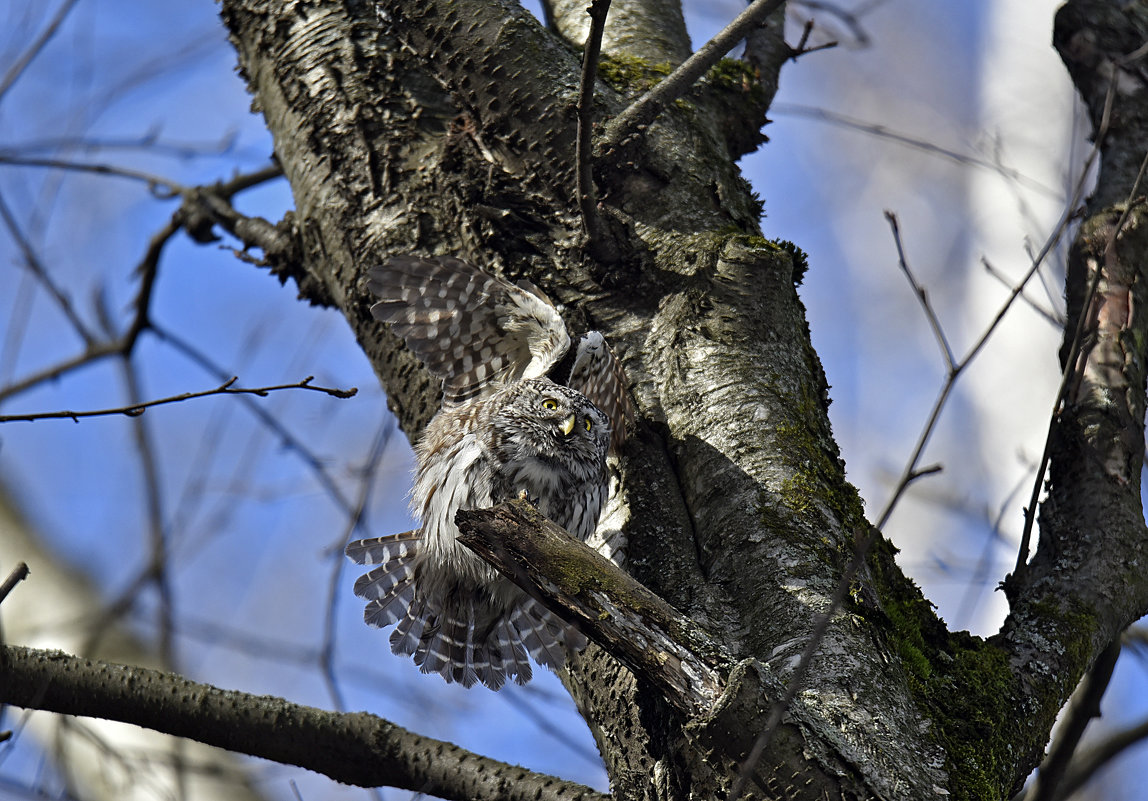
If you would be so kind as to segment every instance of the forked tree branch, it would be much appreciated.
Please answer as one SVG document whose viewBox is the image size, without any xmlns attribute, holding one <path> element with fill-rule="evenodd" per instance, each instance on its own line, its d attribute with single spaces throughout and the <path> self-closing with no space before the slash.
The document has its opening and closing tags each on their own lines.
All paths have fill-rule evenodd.
<svg viewBox="0 0 1148 801">
<path fill-rule="evenodd" d="M 96 661 L 54 652 L 7 645 L 0 650 L 0 702 L 17 706 L 130 723 L 234 751 L 312 770 L 344 783 L 360 786 L 390 786 L 459 801 L 605 801 L 611 797 L 581 785 L 484 757 L 447 742 L 420 736 L 368 713 L 335 713 L 293 703 L 274 697 L 223 690 L 160 671 Z"/>
<path fill-rule="evenodd" d="M 632 134 L 653 121 L 665 106 L 686 93 L 713 66 L 782 4 L 785 0 L 753 0 L 746 9 L 667 77 L 642 96 L 607 125 L 603 138 L 598 147 L 603 153 L 607 153 L 620 145 Z"/>
<path fill-rule="evenodd" d="M 530 594 L 644 678 L 659 687 L 669 701 L 685 712 L 693 714 L 710 711 L 734 665 L 734 659 L 717 645 L 717 640 L 606 558 L 541 515 L 528 501 L 515 500 L 490 509 L 459 511 L 456 517 L 460 541 Z"/>
</svg>

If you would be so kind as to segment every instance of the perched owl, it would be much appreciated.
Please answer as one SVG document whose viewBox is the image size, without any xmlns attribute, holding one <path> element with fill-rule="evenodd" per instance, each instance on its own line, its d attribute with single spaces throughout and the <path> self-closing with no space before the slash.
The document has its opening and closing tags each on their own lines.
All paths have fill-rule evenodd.
<svg viewBox="0 0 1148 801">
<path fill-rule="evenodd" d="M 545 377 L 569 348 L 570 340 L 559 314 L 541 292 L 530 285 L 514 286 L 456 258 L 398 257 L 371 271 L 371 289 L 380 299 L 371 311 L 387 323 L 444 383 L 444 404 L 416 446 L 417 467 L 411 506 L 422 522 L 416 531 L 349 543 L 346 554 L 358 564 L 378 565 L 356 582 L 355 593 L 368 600 L 364 620 L 377 628 L 395 624 L 390 640 L 393 652 L 412 655 L 421 669 L 468 686 L 478 682 L 497 690 L 508 677 L 525 684 L 532 672 L 527 656 L 556 669 L 564 664 L 567 648 L 583 648 L 585 639 L 459 543 L 454 517 L 459 509 L 489 507 L 525 492 L 546 516 L 583 540 L 593 533 L 608 492 L 606 456 L 612 442 L 619 443 L 632 410 L 624 385 L 624 374 L 601 335 L 595 332 L 581 339 L 566 387 Z M 583 392 L 592 393 L 617 420 L 612 422 Z"/>
</svg>

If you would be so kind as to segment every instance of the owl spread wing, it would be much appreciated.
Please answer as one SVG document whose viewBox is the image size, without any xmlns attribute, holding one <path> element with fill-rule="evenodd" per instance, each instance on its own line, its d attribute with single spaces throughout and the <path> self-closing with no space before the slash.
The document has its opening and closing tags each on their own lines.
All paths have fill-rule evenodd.
<svg viewBox="0 0 1148 801">
<path fill-rule="evenodd" d="M 445 403 L 453 405 L 481 394 L 485 389 L 545 375 L 569 348 L 570 338 L 558 312 L 541 291 L 531 285 L 516 286 L 494 276 L 465 261 L 452 257 L 396 256 L 369 271 L 369 289 L 380 299 L 372 308 L 373 317 L 391 325 L 432 374 L 443 380 Z"/>
<path fill-rule="evenodd" d="M 389 324 L 433 375 L 443 380 L 445 404 L 453 405 L 513 381 L 545 376 L 569 349 L 570 341 L 564 322 L 545 294 L 531 284 L 513 285 L 465 261 L 450 256 L 428 257 L 407 255 L 391 257 L 369 272 L 369 289 L 380 299 L 372 308 L 373 317 Z M 615 452 L 624 440 L 634 413 L 623 368 L 599 332 L 591 332 L 581 339 L 567 385 L 580 392 L 609 417 L 612 428 L 611 449 Z"/>
</svg>

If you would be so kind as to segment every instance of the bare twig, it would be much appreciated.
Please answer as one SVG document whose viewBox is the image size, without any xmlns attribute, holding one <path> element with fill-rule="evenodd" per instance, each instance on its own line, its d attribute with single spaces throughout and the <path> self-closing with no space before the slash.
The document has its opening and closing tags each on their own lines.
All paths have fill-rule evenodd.
<svg viewBox="0 0 1148 801">
<path fill-rule="evenodd" d="M 839 45 L 837 41 L 829 41 L 813 47 L 807 47 L 809 38 L 815 26 L 814 20 L 810 19 L 804 23 L 802 34 L 796 47 L 790 48 L 790 52 L 789 59 L 795 61 L 801 56 L 820 51 L 835 48 Z"/>
<path fill-rule="evenodd" d="M 357 393 L 357 388 L 341 389 L 316 386 L 310 384 L 314 377 L 310 376 L 297 383 L 253 388 L 234 387 L 235 377 L 216 388 L 197 392 L 191 392 L 131 405 L 98 410 L 72 411 L 68 410 L 17 415 L 0 415 L 0 423 L 41 420 L 42 419 L 71 419 L 78 422 L 79 418 L 114 415 L 137 416 L 148 408 L 213 395 L 251 394 L 264 397 L 272 392 L 289 389 L 302 389 L 321 392 L 339 398 L 351 398 Z"/>
<path fill-rule="evenodd" d="M 40 34 L 14 62 L 0 81 L 0 100 L 18 80 L 28 66 L 55 35 L 59 28 L 79 0 L 64 0 L 54 16 Z"/>
<path fill-rule="evenodd" d="M 147 576 L 159 600 L 156 611 L 156 622 L 159 633 L 158 654 L 161 664 L 170 670 L 178 663 L 175 651 L 175 620 L 174 597 L 169 570 L 169 543 L 155 443 L 147 421 L 143 419 L 134 419 L 131 426 L 143 487 L 144 517 L 147 521 L 149 547 Z M 141 403 L 142 393 L 138 372 L 130 353 L 125 351 L 117 359 L 129 401 L 134 404 Z M 169 754 L 173 760 L 172 773 L 178 796 L 186 796 L 185 741 L 177 740 Z M 102 301 L 97 307 L 100 323 L 106 337 L 110 339 L 115 336 L 114 320 L 110 311 Z M 89 648 L 105 633 L 103 627 L 90 633 Z"/>
<path fill-rule="evenodd" d="M 114 150 L 145 150 L 150 155 L 163 155 L 185 159 L 210 156 L 222 156 L 232 150 L 238 140 L 238 132 L 234 129 L 225 132 L 216 141 L 184 141 L 162 137 L 158 125 L 138 136 L 101 138 L 84 136 L 45 136 L 22 142 L 11 142 L 1 149 L 0 153 L 18 155 L 49 152 L 54 153 L 65 151 L 92 152 Z"/>
<path fill-rule="evenodd" d="M 971 621 L 983 593 L 983 589 L 988 582 L 995 562 L 992 552 L 994 544 L 1003 541 L 1001 530 L 1004 517 L 1027 480 L 1029 471 L 1025 471 L 1018 479 L 998 507 L 995 516 L 987 520 L 990 524 L 990 535 L 986 538 L 984 546 L 965 589 L 959 610 L 953 620 L 955 626 L 971 627 Z"/>
<path fill-rule="evenodd" d="M 18 583 L 28 577 L 30 571 L 26 563 L 20 561 L 0 585 L 0 602 L 1 604 Z"/>
<path fill-rule="evenodd" d="M 618 256 L 617 249 L 606 241 L 601 218 L 597 206 L 597 194 L 593 176 L 592 132 L 593 128 L 594 94 L 598 63 L 605 24 L 611 0 L 593 0 L 587 10 L 591 19 L 591 26 L 585 43 L 581 74 L 578 107 L 578 124 L 576 146 L 577 186 L 578 201 L 581 212 L 583 225 L 590 249 L 595 258 L 605 263 L 617 262 Z"/>
<path fill-rule="evenodd" d="M 183 226 L 184 216 L 178 211 L 151 239 L 144 255 L 136 269 L 141 281 L 133 304 L 135 313 L 124 334 L 118 338 L 100 341 L 88 334 L 73 312 L 69 317 L 84 337 L 87 346 L 83 352 L 0 388 L 0 402 L 107 357 L 130 354 L 141 334 L 151 328 L 150 307 L 161 256 L 166 245 Z M 280 176 L 283 172 L 276 163 L 253 172 L 239 175 L 227 181 L 214 184 L 208 188 L 214 202 L 213 210 L 219 212 L 235 194 Z M 256 229 L 258 244 L 263 248 L 276 246 L 280 237 L 270 224 L 257 218 L 247 218 L 235 212 L 224 224 L 231 230 L 242 227 L 242 233 L 251 233 L 246 226 Z M 70 307 L 67 296 L 47 280 L 46 285 L 67 315 Z M 27 263 L 33 273 L 39 266 L 41 275 L 46 275 L 32 250 L 24 248 Z M 14 224 L 0 198 L 0 215 L 11 228 Z M 185 190 L 185 195 L 199 190 Z M 270 233 L 265 230 L 266 226 L 274 230 Z"/>
<path fill-rule="evenodd" d="M 600 152 L 607 153 L 620 145 L 639 129 L 649 125 L 665 106 L 686 93 L 701 77 L 771 13 L 781 6 L 784 0 L 754 0 L 744 11 L 668 76 L 657 84 L 609 123 L 599 146 Z"/>
<path fill-rule="evenodd" d="M 953 367 L 945 378 L 940 391 L 903 471 L 902 476 L 879 516 L 877 528 L 882 529 L 911 482 L 916 476 L 916 466 L 933 432 L 948 398 L 961 374 L 981 352 L 1028 283 L 1039 270 L 1047 256 L 1061 239 L 1074 215 L 1083 195 L 1086 182 L 1092 166 L 1099 153 L 1099 148 L 1106 130 L 1106 124 L 1098 133 L 1093 147 L 1081 170 L 1072 194 L 1059 220 L 1041 248 L 1033 258 L 1028 270 L 1015 285 L 997 313 L 976 342 Z"/>
<path fill-rule="evenodd" d="M 1054 797 L 1058 801 L 1069 798 L 1104 766 L 1121 754 L 1127 749 L 1148 739 L 1148 719 L 1138 725 L 1119 731 L 1079 754 L 1069 765 L 1065 776 Z"/>
<path fill-rule="evenodd" d="M 242 394 L 237 399 L 268 429 L 279 438 L 281 448 L 295 452 L 314 473 L 319 483 L 340 511 L 349 516 L 354 515 L 354 506 L 331 476 L 324 462 L 302 441 L 253 398 Z M 227 381 L 227 373 L 193 345 L 165 329 L 156 326 L 152 328 L 158 337 L 173 347 L 201 368 L 222 381 Z"/>
<path fill-rule="evenodd" d="M 991 170 L 1020 185 L 1049 197 L 1059 197 L 1062 191 L 1046 185 L 1025 175 L 1018 170 L 1002 165 L 997 162 L 942 147 L 933 142 L 890 129 L 883 125 L 866 122 L 834 111 L 794 103 L 777 103 L 770 107 L 772 115 L 788 115 L 804 117 L 851 129 L 945 158 L 956 163 Z"/>
<path fill-rule="evenodd" d="M 180 184 L 164 177 L 130 168 L 98 163 L 80 162 L 55 158 L 32 158 L 22 157 L 8 153 L 0 153 L 0 164 L 7 164 L 12 166 L 35 167 L 83 172 L 119 177 L 145 183 L 153 194 L 162 199 L 168 199 L 183 194 L 187 188 Z"/>
<path fill-rule="evenodd" d="M 1054 312 L 1046 308 L 1036 301 L 1028 296 L 1027 292 L 1022 292 L 1020 298 L 1035 312 L 1058 329 L 1063 328 L 1065 320 Z M 982 256 L 981 262 L 988 274 L 1010 290 L 1012 286 L 1011 280 L 989 262 L 987 258 Z"/>
<path fill-rule="evenodd" d="M 355 532 L 362 528 L 375 475 L 382 460 L 382 456 L 395 430 L 395 417 L 388 415 L 378 428 L 363 466 L 359 471 L 359 493 L 354 507 L 338 537 L 329 550 L 333 566 L 328 588 L 323 640 L 318 656 L 318 664 L 336 709 L 343 712 L 345 705 L 345 700 L 335 673 L 337 614 L 340 600 L 343 596 L 341 580 L 347 563 L 343 551 L 345 544 Z"/>
<path fill-rule="evenodd" d="M 867 8 L 859 5 L 847 10 L 842 5 L 821 0 L 797 0 L 790 5 L 816 11 L 824 11 L 836 17 L 850 30 L 857 47 L 867 47 L 871 41 L 871 37 L 862 25 L 861 17 L 880 3 L 870 3 Z"/>
<path fill-rule="evenodd" d="M 926 292 L 917 281 L 907 262 L 902 242 L 898 220 L 893 212 L 886 210 L 884 215 L 890 226 L 894 239 L 900 267 L 910 284 L 920 303 L 944 357 L 947 369 L 951 372 L 955 366 L 955 360 L 952 349 L 945 334 L 938 318 L 930 303 Z"/>
<path fill-rule="evenodd" d="M 20 227 L 2 194 L 0 194 L 0 217 L 22 254 L 24 265 L 47 291 L 69 323 L 86 345 L 90 347 L 95 339 L 75 310 L 68 296 L 52 279 L 43 263 Z"/>
</svg>

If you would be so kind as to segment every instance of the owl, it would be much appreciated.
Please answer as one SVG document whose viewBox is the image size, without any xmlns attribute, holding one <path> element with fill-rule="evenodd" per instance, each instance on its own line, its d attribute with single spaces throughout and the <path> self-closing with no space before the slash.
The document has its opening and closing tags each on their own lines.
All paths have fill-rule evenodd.
<svg viewBox="0 0 1148 801">
<path fill-rule="evenodd" d="M 532 677 L 529 658 L 556 669 L 564 664 L 567 649 L 584 648 L 585 639 L 458 542 L 454 516 L 459 509 L 488 507 L 525 493 L 549 519 L 585 541 L 594 531 L 608 492 L 606 461 L 608 449 L 621 443 L 632 409 L 624 385 L 624 374 L 602 336 L 595 331 L 580 340 L 565 387 L 546 377 L 570 347 L 570 339 L 556 309 L 535 286 L 510 284 L 456 258 L 397 257 L 370 272 L 370 288 L 380 299 L 371 312 L 387 323 L 443 382 L 444 403 L 416 446 L 416 474 L 411 505 L 421 524 L 415 531 L 349 543 L 345 553 L 357 563 L 376 566 L 356 581 L 355 594 L 366 599 L 365 622 L 376 627 L 396 626 L 389 638 L 393 652 L 412 656 L 422 670 L 469 687 L 477 682 L 496 690 L 509 678 L 523 684 Z"/>
</svg>

